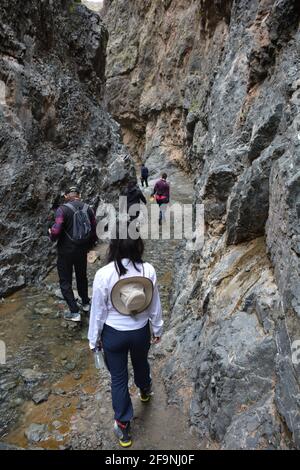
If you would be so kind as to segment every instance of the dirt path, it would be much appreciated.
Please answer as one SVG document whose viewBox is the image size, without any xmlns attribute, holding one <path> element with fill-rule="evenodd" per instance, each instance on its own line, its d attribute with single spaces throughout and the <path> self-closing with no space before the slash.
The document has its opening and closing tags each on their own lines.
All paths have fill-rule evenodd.
<svg viewBox="0 0 300 470">
<path fill-rule="evenodd" d="M 57 298 L 57 280 L 54 270 L 44 285 L 39 288 L 28 288 L 8 298 L 0 304 L 0 338 L 6 342 L 8 356 L 6 366 L 0 366 L 0 443 L 2 447 L 11 445 L 25 448 L 72 449 L 119 449 L 112 431 L 113 414 L 111 406 L 109 373 L 101 371 L 99 376 L 94 367 L 92 355 L 89 351 L 86 339 L 88 320 L 84 319 L 82 327 L 65 322 L 62 318 L 62 313 L 65 307 L 63 302 Z M 133 424 L 134 449 L 163 450 L 183 449 L 190 450 L 197 449 L 199 444 L 197 440 L 190 432 L 187 418 L 175 407 L 168 403 L 161 375 L 161 359 L 151 351 L 150 357 L 154 386 L 153 400 L 147 404 L 141 403 L 131 377 L 130 386 L 135 412 Z M 178 241 L 162 240 L 147 240 L 145 259 L 155 265 L 158 276 L 165 320 L 167 326 L 169 314 L 168 298 L 173 272 L 173 257 Z M 178 172 L 171 179 L 173 183 L 172 200 L 190 202 L 191 190 L 189 180 Z M 104 261 L 105 245 L 98 248 L 100 260 L 89 266 L 89 277 L 91 285 L 95 273 Z M 150 189 L 144 192 L 149 195 Z"/>
</svg>

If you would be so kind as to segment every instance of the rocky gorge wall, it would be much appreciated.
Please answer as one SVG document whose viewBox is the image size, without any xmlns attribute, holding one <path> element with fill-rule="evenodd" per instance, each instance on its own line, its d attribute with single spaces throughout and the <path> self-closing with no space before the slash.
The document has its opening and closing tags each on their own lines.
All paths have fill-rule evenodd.
<svg viewBox="0 0 300 470">
<path fill-rule="evenodd" d="M 0 275 L 1 281 L 0 296 L 7 294 L 43 276 L 53 264 L 53 250 L 47 236 L 48 216 L 52 214 L 53 208 L 61 199 L 61 194 L 70 183 L 79 185 L 84 198 L 96 208 L 101 199 L 112 198 L 131 170 L 130 158 L 125 147 L 121 144 L 119 126 L 106 111 L 103 100 L 105 80 L 105 60 L 108 35 L 100 17 L 79 3 L 68 0 L 46 0 L 20 1 L 2 0 L 0 4 L 0 166 L 1 170 L 0 187 Z"/>
<path fill-rule="evenodd" d="M 297 0 L 190 0 L 146 1 L 106 0 L 104 4 L 104 18 L 110 34 L 107 62 L 107 101 L 110 112 L 120 122 L 124 139 L 137 161 L 144 159 L 154 175 L 163 168 L 172 168 L 176 163 L 189 172 L 194 181 L 194 201 L 205 205 L 206 234 L 203 251 L 188 253 L 184 249 L 177 255 L 176 276 L 171 300 L 172 308 L 169 331 L 165 334 L 161 354 L 165 357 L 164 376 L 170 400 L 188 411 L 191 423 L 201 439 L 207 439 L 209 447 L 236 448 L 300 448 L 300 365 L 292 362 L 293 342 L 300 339 L 300 262 L 299 258 L 300 144 L 299 134 L 300 92 L 300 8 Z"/>
</svg>

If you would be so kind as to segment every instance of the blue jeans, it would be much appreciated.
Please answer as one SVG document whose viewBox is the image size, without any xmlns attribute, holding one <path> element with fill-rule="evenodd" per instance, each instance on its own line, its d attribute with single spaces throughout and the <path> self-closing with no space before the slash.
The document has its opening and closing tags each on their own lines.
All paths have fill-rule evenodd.
<svg viewBox="0 0 300 470">
<path fill-rule="evenodd" d="M 159 208 L 159 224 L 163 223 L 161 222 L 164 221 L 165 221 L 165 212 L 166 214 L 168 200 L 165 202 L 158 202 Z"/>
<path fill-rule="evenodd" d="M 144 327 L 137 330 L 123 331 L 119 331 L 107 325 L 104 325 L 102 336 L 102 342 L 107 365 L 111 375 L 112 402 L 116 420 L 123 422 L 130 421 L 133 417 L 133 409 L 128 387 L 128 351 L 130 353 L 134 374 L 134 381 L 137 387 L 141 389 L 146 389 L 151 385 L 150 367 L 148 361 L 148 353 L 150 346 L 150 341 L 151 337 L 149 323 Z"/>
</svg>

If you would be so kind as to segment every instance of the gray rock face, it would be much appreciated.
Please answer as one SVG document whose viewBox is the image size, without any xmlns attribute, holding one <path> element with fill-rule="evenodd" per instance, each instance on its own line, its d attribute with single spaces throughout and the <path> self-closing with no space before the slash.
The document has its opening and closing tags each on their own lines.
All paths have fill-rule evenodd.
<svg viewBox="0 0 300 470">
<path fill-rule="evenodd" d="M 172 14 L 172 2 L 134 2 L 117 0 L 104 2 L 103 17 L 109 31 L 110 38 L 107 57 L 107 97 L 108 109 L 121 125 L 124 140 L 136 161 L 146 160 L 151 176 L 156 177 L 162 167 L 172 171 L 175 162 L 187 168 L 188 163 L 183 156 L 185 133 L 181 89 L 188 51 L 192 45 L 194 31 L 191 27 L 191 19 L 195 15 L 196 5 L 194 1 L 188 8 L 185 1 L 178 2 L 185 5 L 180 12 L 180 18 Z"/>
<path fill-rule="evenodd" d="M 300 319 L 300 291 L 299 282 L 300 260 L 299 256 L 300 250 L 299 202 L 300 190 L 300 174 L 299 170 L 300 160 L 299 148 L 300 143 L 299 136 L 292 125 L 290 145 L 282 158 L 277 161 L 272 168 L 270 178 L 270 182 L 272 189 L 270 196 L 270 207 L 269 216 L 266 227 L 267 237 L 267 243 L 271 258 L 275 268 L 275 274 L 280 289 L 283 294 L 283 299 L 284 307 Z"/>
<path fill-rule="evenodd" d="M 285 145 L 289 144 L 281 138 L 277 144 L 275 142 L 271 145 L 255 160 L 251 166 L 244 171 L 230 195 L 228 202 L 228 211 L 226 224 L 227 226 L 227 243 L 237 243 L 252 239 L 265 233 L 265 226 L 268 218 L 269 208 L 270 175 L 272 166 L 276 160 L 282 156 L 285 152 Z"/>
<path fill-rule="evenodd" d="M 297 0 L 209 1 L 135 2 L 112 0 L 105 2 L 105 19 L 111 34 L 108 47 L 108 97 L 110 110 L 118 120 L 136 158 L 145 158 L 153 175 L 161 168 L 172 168 L 175 163 L 191 171 L 195 182 L 194 201 L 205 205 L 206 236 L 202 253 L 177 252 L 170 330 L 166 333 L 162 354 L 165 359 L 164 377 L 170 400 L 190 412 L 190 419 L 200 436 L 223 448 L 279 449 L 299 447 L 300 412 L 299 403 L 299 365 L 292 362 L 291 346 L 294 340 L 300 339 L 300 270 L 299 193 L 300 189 L 299 122 L 300 88 L 299 30 L 300 8 Z"/>
<path fill-rule="evenodd" d="M 113 198 L 114 191 L 127 176 L 130 169 L 130 161 L 126 148 L 120 143 L 119 127 L 106 112 L 103 103 L 107 32 L 99 16 L 93 13 L 84 6 L 69 0 L 11 2 L 4 0 L 0 6 L 1 25 L 0 30 L 0 128 L 0 160 L 1 170 L 0 193 L 0 247 L 1 257 L 0 274 L 1 280 L 0 295 L 4 295 L 33 281 L 46 272 L 53 263 L 53 249 L 47 238 L 48 218 L 52 218 L 53 208 L 61 199 L 61 193 L 68 184 L 77 183 L 81 189 L 83 198 L 96 208 L 100 199 Z"/>
</svg>

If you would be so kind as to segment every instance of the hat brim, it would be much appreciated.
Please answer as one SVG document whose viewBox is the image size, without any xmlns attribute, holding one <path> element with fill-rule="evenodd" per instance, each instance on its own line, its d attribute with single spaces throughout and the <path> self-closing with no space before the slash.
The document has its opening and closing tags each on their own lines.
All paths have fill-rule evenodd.
<svg viewBox="0 0 300 470">
<path fill-rule="evenodd" d="M 142 313 L 144 311 L 149 307 L 152 301 L 154 288 L 152 281 L 149 278 L 140 276 L 134 276 L 121 279 L 113 286 L 111 293 L 111 302 L 114 308 L 120 313 L 126 315 L 132 315 L 134 312 L 129 311 L 121 300 L 120 291 L 123 286 L 133 283 L 138 283 L 143 286 L 145 295 L 145 301 L 144 305 L 140 309 L 135 311 L 134 314 Z"/>
</svg>

